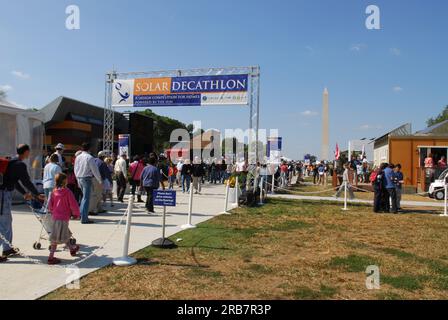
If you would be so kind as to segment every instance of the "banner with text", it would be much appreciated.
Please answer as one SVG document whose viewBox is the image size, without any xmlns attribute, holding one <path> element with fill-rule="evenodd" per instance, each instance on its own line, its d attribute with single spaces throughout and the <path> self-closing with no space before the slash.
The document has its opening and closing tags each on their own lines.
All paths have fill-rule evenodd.
<svg viewBox="0 0 448 320">
<path fill-rule="evenodd" d="M 268 137 L 267 140 L 267 157 L 269 157 L 270 161 L 271 162 L 276 163 L 280 163 L 281 159 L 282 149 L 282 137 Z"/>
<path fill-rule="evenodd" d="M 130 79 L 124 80 L 118 79 L 114 81 L 112 88 L 112 107 L 155 107 L 178 106 L 196 106 L 219 105 L 248 105 L 248 74 L 235 74 L 233 75 L 191 76 L 179 77 L 151 78 Z"/>
<path fill-rule="evenodd" d="M 128 134 L 120 134 L 118 143 L 119 145 L 119 154 L 120 156 L 124 155 L 129 156 L 130 152 L 130 135 Z"/>
</svg>

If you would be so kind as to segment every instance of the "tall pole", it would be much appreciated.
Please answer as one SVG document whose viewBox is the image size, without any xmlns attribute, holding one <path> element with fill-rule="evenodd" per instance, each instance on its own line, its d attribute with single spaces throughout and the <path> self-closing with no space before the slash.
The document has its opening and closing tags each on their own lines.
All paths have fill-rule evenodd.
<svg viewBox="0 0 448 320">
<path fill-rule="evenodd" d="M 106 74 L 105 89 L 105 99 L 104 112 L 103 135 L 103 150 L 106 150 L 112 153 L 113 152 L 114 132 L 114 112 L 112 106 L 112 87 L 117 76 L 116 71 L 111 72 Z"/>
<path fill-rule="evenodd" d="M 323 101 L 322 122 L 322 141 L 321 160 L 328 160 L 329 158 L 329 97 L 328 99 L 329 95 L 327 88 L 325 88 L 323 94 Z"/>
</svg>

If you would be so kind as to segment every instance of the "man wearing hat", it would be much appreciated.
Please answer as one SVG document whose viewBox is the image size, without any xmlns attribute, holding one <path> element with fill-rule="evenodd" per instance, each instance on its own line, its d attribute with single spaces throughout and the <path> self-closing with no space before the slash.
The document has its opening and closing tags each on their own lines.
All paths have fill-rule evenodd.
<svg viewBox="0 0 448 320">
<path fill-rule="evenodd" d="M 58 157 L 58 161 L 57 164 L 62 168 L 60 169 L 65 170 L 66 169 L 65 164 L 65 158 L 63 155 L 64 150 L 65 148 L 63 144 L 62 143 L 58 143 L 55 148 L 55 153 Z"/>
</svg>

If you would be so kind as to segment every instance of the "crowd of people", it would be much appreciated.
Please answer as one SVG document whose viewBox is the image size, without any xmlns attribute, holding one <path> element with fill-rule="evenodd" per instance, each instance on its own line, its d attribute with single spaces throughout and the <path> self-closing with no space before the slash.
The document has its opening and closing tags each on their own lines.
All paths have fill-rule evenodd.
<svg viewBox="0 0 448 320">
<path fill-rule="evenodd" d="M 64 156 L 64 147 L 61 143 L 56 146 L 55 151 L 46 157 L 43 173 L 43 195 L 39 193 L 31 181 L 24 161 L 29 157 L 30 147 L 26 145 L 18 145 L 17 156 L 9 161 L 8 169 L 0 188 L 0 233 L 6 238 L 7 242 L 0 239 L 3 251 L 0 261 L 6 261 L 8 256 L 17 254 L 17 250 L 11 247 L 12 235 L 11 195 L 14 188 L 23 194 L 26 200 L 37 199 L 44 202 L 54 221 L 50 240 L 51 246 L 48 264 L 56 264 L 60 262 L 54 255 L 57 244 L 66 244 L 72 255 L 76 255 L 80 247 L 70 242 L 72 236 L 68 226 L 70 220 L 79 218 L 82 224 L 92 224 L 90 217 L 104 213 L 108 202 L 110 207 L 114 206 L 113 186 L 116 182 L 116 201 L 123 202 L 129 186 L 132 197 L 137 197 L 137 202 L 144 202 L 148 214 L 154 214 L 153 191 L 160 188 L 179 189 L 184 193 L 189 192 L 191 185 L 195 194 L 200 194 L 205 183 L 214 184 L 224 184 L 232 177 L 239 176 L 242 189 L 245 189 L 252 181 L 255 188 L 265 188 L 273 182 L 276 187 L 285 188 L 291 185 L 294 176 L 300 181 L 311 176 L 314 184 L 326 185 L 329 177 L 336 173 L 342 186 L 345 182 L 350 186 L 354 179 L 361 183 L 372 183 L 374 191 L 374 212 L 398 212 L 401 207 L 401 196 L 404 180 L 400 165 L 384 164 L 372 171 L 366 160 L 353 158 L 343 165 L 342 172 L 326 161 L 309 164 L 299 161 L 290 161 L 282 160 L 280 164 L 260 164 L 250 165 L 243 159 L 234 163 L 228 163 L 224 160 L 203 161 L 197 157 L 193 159 L 180 159 L 175 163 L 163 155 L 151 154 L 133 157 L 130 161 L 125 153 L 117 156 L 101 150 L 97 155 L 92 154 L 88 143 L 84 143 L 72 158 L 72 162 L 67 162 Z M 354 198 L 353 189 L 349 187 L 349 197 Z M 340 196 L 343 190 L 341 186 L 336 195 Z M 430 160 L 424 165 L 431 166 Z M 146 194 L 146 201 L 142 198 Z"/>
<path fill-rule="evenodd" d="M 370 180 L 374 189 L 374 212 L 379 213 L 388 213 L 390 212 L 396 214 L 401 210 L 401 201 L 404 178 L 400 164 L 395 165 L 391 163 L 383 163 L 377 169 L 373 171 Z"/>
</svg>

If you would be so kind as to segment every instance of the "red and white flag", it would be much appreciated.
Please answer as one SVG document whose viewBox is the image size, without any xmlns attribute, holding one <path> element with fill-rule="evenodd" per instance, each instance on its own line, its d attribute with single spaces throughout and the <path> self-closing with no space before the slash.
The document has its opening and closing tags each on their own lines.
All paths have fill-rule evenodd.
<svg viewBox="0 0 448 320">
<path fill-rule="evenodd" d="M 335 156 L 335 160 L 339 160 L 340 156 L 340 152 L 338 144 L 336 144 Z"/>
</svg>

